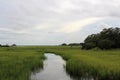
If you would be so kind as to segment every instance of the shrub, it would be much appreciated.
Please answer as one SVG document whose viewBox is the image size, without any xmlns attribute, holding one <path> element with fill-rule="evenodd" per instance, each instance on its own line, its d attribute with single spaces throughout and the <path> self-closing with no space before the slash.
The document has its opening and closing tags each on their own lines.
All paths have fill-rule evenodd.
<svg viewBox="0 0 120 80">
<path fill-rule="evenodd" d="M 118 27 L 114 28 L 110 28 L 106 29 L 106 28 L 101 31 L 100 33 L 89 35 L 84 41 L 84 45 L 82 45 L 82 49 L 90 49 L 95 47 L 95 46 L 100 48 L 103 49 L 119 48 L 120 48 L 120 28 L 116 28 Z"/>
<path fill-rule="evenodd" d="M 99 48 L 104 49 L 111 49 L 114 44 L 112 41 L 105 39 L 100 41 L 99 40 L 98 46 Z"/>
<path fill-rule="evenodd" d="M 91 49 L 96 47 L 95 43 L 91 42 L 87 42 L 89 43 L 85 43 L 83 49 Z"/>
<path fill-rule="evenodd" d="M 68 46 L 66 45 L 68 44 L 65 43 L 61 44 L 61 46 Z"/>
</svg>

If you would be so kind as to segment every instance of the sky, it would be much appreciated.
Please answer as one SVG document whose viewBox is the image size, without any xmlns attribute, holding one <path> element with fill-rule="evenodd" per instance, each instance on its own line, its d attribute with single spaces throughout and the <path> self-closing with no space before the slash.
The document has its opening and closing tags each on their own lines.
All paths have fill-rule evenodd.
<svg viewBox="0 0 120 80">
<path fill-rule="evenodd" d="M 0 0 L 0 44 L 12 44 L 14 43 L 20 45 L 57 45 L 63 43 L 78 43 L 83 42 L 86 37 L 91 34 L 99 33 L 102 29 L 112 27 L 120 27 L 120 0 Z"/>
</svg>

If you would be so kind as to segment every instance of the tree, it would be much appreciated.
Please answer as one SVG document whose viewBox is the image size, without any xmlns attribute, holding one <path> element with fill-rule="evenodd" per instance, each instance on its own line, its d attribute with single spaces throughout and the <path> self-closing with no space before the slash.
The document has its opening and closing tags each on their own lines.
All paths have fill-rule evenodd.
<svg viewBox="0 0 120 80">
<path fill-rule="evenodd" d="M 82 45 L 82 49 L 90 49 L 96 47 L 98 47 L 102 49 L 107 49 L 116 48 L 120 48 L 120 28 L 107 28 L 109 29 L 106 28 L 104 29 L 100 32 L 101 33 L 89 35 L 84 41 L 84 44 Z"/>
<path fill-rule="evenodd" d="M 91 42 L 95 44 L 95 46 L 97 46 L 99 38 L 101 38 L 99 36 L 101 35 L 98 34 L 94 34 L 90 35 L 86 38 L 84 42 L 87 43 Z"/>
<path fill-rule="evenodd" d="M 16 44 L 12 44 L 12 47 L 18 46 Z"/>
<path fill-rule="evenodd" d="M 60 45 L 64 46 L 68 46 L 67 45 L 66 43 L 64 43 Z"/>
<path fill-rule="evenodd" d="M 83 49 L 91 49 L 96 47 L 96 44 L 92 42 L 87 42 L 89 43 L 85 43 L 82 48 Z"/>
<path fill-rule="evenodd" d="M 69 44 L 67 45 L 69 46 L 80 46 L 80 43 L 71 43 Z"/>
<path fill-rule="evenodd" d="M 112 41 L 105 39 L 100 41 L 99 40 L 98 46 L 99 48 L 104 49 L 111 49 L 114 44 Z"/>
</svg>

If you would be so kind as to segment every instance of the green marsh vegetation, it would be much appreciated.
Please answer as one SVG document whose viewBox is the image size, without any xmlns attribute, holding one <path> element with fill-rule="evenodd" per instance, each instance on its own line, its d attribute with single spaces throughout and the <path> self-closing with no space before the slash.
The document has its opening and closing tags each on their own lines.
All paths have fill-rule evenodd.
<svg viewBox="0 0 120 80">
<path fill-rule="evenodd" d="M 57 47 L 49 49 L 46 49 L 48 53 L 49 52 L 53 52 L 53 53 L 61 55 L 65 60 L 66 58 L 67 63 L 66 65 L 66 69 L 69 74 L 73 76 L 85 77 L 85 76 L 89 77 L 93 77 L 96 80 L 120 80 L 120 51 L 119 49 L 109 50 L 101 50 L 97 49 L 89 50 L 83 50 L 79 48 L 81 47 L 72 47 L 72 48 L 68 46 L 65 46 L 61 47 Z"/>
<path fill-rule="evenodd" d="M 0 47 L 0 80 L 29 80 L 29 79 L 31 72 L 39 68 L 42 68 L 43 64 L 44 57 L 44 53 L 49 52 L 60 55 L 65 59 L 67 63 L 66 66 L 66 70 L 70 75 L 75 76 L 83 77 L 86 76 L 90 77 L 94 77 L 95 80 L 120 80 L 120 49 L 106 50 L 95 49 L 89 50 L 82 50 L 81 47 L 77 46 L 72 46 L 74 47 L 68 46 L 25 46 L 27 47 L 22 46 L 20 47 Z"/>
<path fill-rule="evenodd" d="M 42 61 L 44 57 L 43 55 L 43 51 L 42 53 L 41 49 L 34 47 L 0 47 L 0 80 L 29 80 L 29 78 L 31 71 L 35 70 L 37 68 L 42 68 L 43 64 L 43 61 Z"/>
</svg>

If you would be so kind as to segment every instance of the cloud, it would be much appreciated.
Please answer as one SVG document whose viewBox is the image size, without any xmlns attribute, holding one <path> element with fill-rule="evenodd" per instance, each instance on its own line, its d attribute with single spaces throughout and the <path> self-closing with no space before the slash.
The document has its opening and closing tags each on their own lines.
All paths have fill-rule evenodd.
<svg viewBox="0 0 120 80">
<path fill-rule="evenodd" d="M 50 26 L 51 28 L 50 24 L 42 24 L 38 25 L 34 27 L 33 26 L 33 30 L 44 30 L 49 28 Z"/>
<path fill-rule="evenodd" d="M 70 33 L 78 31 L 84 27 L 88 25 L 92 24 L 99 20 L 100 20 L 104 19 L 102 18 L 92 17 L 94 18 L 89 18 L 82 20 L 73 22 L 66 24 L 64 24 L 66 25 L 55 32 L 59 32 Z"/>
<path fill-rule="evenodd" d="M 102 28 L 102 29 L 106 28 L 110 28 L 114 26 L 110 25 L 109 25 L 105 23 L 102 23 L 98 26 Z"/>
<path fill-rule="evenodd" d="M 84 30 L 85 26 L 90 26 L 90 24 L 96 24 L 96 22 L 101 22 L 104 18 L 104 20 L 102 23 L 108 24 L 106 25 L 114 24 L 114 25 L 120 22 L 119 18 L 120 20 L 120 9 L 119 11 L 120 5 L 120 1 L 118 0 L 0 0 L 0 31 L 1 36 L 5 36 L 7 35 L 2 33 L 7 32 L 8 32 L 7 36 L 13 36 L 17 34 L 22 34 L 22 36 L 15 37 L 13 41 L 17 39 L 19 44 L 19 42 L 24 43 L 33 43 L 34 40 L 36 44 L 38 42 L 45 43 L 52 43 L 47 40 L 50 39 L 53 41 L 59 42 L 63 42 L 67 40 L 65 37 L 69 35 L 75 35 L 74 34 L 75 32 L 80 31 L 83 33 L 82 30 L 83 28 Z M 27 34 L 31 34 L 27 36 L 26 37 L 25 42 L 18 41 L 18 37 L 23 38 L 21 37 Z M 105 22 L 106 19 L 107 21 L 111 20 L 111 22 L 109 24 Z M 78 37 L 79 35 L 81 39 L 83 36 L 78 34 Z M 112 18 L 118 18 L 117 21 L 114 19 Z M 72 36 L 70 36 L 69 39 L 74 37 Z M 52 38 L 51 36 L 49 33 L 52 33 Z M 70 33 L 68 34 L 63 34 L 65 33 Z M 59 39 L 55 37 L 60 37 Z M 32 40 L 31 42 L 27 40 Z M 39 36 L 42 36 L 40 39 Z M 92 28 L 91 31 L 92 33 Z M 11 33 L 13 34 L 8 34 Z"/>
<path fill-rule="evenodd" d="M 74 9 L 75 6 L 74 5 L 71 1 L 67 0 L 59 0 L 61 1 L 56 1 L 56 5 L 57 4 L 55 7 L 51 7 L 50 10 L 56 13 L 65 14 L 67 13 L 64 13 L 68 10 Z"/>
<path fill-rule="evenodd" d="M 7 28 L 0 28 L 0 31 L 11 32 L 9 33 L 21 34 L 30 34 L 30 32 L 26 30 L 15 30 Z"/>
</svg>

